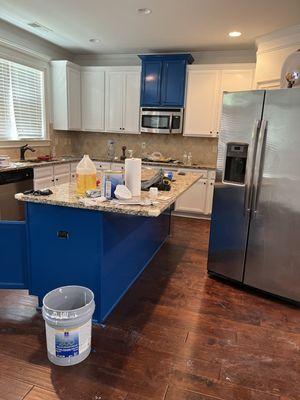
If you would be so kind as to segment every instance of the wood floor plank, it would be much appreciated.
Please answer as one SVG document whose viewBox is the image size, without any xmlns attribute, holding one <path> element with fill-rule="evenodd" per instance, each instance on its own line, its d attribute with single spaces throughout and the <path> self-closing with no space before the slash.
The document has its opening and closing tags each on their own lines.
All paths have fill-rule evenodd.
<svg viewBox="0 0 300 400">
<path fill-rule="evenodd" d="M 31 391 L 25 396 L 23 400 L 60 400 L 61 398 L 54 392 L 37 387 L 33 387 Z"/>
<path fill-rule="evenodd" d="M 180 388 L 173 386 L 169 386 L 168 390 L 166 394 L 165 400 L 221 400 L 221 398 L 214 397 L 209 395 L 205 395 Z"/>
<path fill-rule="evenodd" d="M 300 380 L 300 311 L 293 306 L 236 287 L 223 281 L 209 278 L 206 271 L 209 222 L 182 218 L 173 218 L 171 236 L 139 279 L 124 297 L 103 326 L 94 326 L 92 336 L 92 351 L 87 360 L 76 366 L 64 368 L 54 366 L 47 360 L 44 322 L 40 312 L 36 311 L 37 300 L 26 291 L 0 290 L 0 400 L 19 400 L 25 396 L 25 400 L 94 400 L 98 397 L 105 400 L 300 400 L 299 384 Z"/>
<path fill-rule="evenodd" d="M 18 380 L 12 379 L 6 377 L 1 375 L 1 370 L 0 373 L 0 400 L 22 400 L 27 393 L 29 392 L 32 387 L 32 385 L 23 382 Z M 1 363 L 1 358 L 0 361 Z M 2 370 L 2 365 L 1 368 Z"/>
</svg>

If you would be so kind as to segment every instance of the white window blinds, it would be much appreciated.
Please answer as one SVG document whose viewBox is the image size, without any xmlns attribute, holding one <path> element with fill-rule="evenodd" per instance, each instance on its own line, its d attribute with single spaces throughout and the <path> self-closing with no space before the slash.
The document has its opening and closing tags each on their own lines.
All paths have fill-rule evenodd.
<svg viewBox="0 0 300 400">
<path fill-rule="evenodd" d="M 0 140 L 14 140 L 30 138 L 33 139 L 41 139 L 45 138 L 45 124 L 44 101 L 44 74 L 42 71 L 3 59 L 0 59 Z"/>
</svg>

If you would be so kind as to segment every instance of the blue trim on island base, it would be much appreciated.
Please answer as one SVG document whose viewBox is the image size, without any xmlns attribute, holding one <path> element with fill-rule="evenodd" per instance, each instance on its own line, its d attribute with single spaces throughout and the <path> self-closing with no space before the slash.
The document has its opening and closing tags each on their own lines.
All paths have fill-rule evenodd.
<svg viewBox="0 0 300 400">
<path fill-rule="evenodd" d="M 93 319 L 98 322 L 103 322 L 127 291 L 138 278 L 168 237 L 170 225 L 170 214 L 169 210 L 158 217 L 146 217 L 95 211 L 33 203 L 27 203 L 28 246 L 29 250 L 29 293 L 39 297 L 40 304 L 45 294 L 54 288 L 65 285 L 83 285 L 93 290 L 95 296 L 96 308 Z"/>
</svg>

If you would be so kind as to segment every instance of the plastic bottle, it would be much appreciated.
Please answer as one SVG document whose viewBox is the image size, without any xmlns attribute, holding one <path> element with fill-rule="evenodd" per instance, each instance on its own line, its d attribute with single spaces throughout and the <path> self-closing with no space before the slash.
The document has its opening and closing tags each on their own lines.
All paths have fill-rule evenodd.
<svg viewBox="0 0 300 400">
<path fill-rule="evenodd" d="M 94 164 L 88 155 L 84 155 L 82 159 L 77 166 L 76 171 L 76 190 L 77 194 L 82 195 L 88 190 L 92 190 L 96 189 L 96 183 L 97 179 L 96 172 L 96 168 Z"/>
<path fill-rule="evenodd" d="M 187 156 L 188 158 L 186 151 L 184 151 L 183 156 L 183 165 L 187 165 Z"/>
</svg>

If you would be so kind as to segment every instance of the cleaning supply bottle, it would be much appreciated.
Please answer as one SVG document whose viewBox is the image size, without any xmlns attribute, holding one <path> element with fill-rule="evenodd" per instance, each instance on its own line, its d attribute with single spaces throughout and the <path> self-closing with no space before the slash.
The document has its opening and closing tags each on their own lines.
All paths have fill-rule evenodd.
<svg viewBox="0 0 300 400">
<path fill-rule="evenodd" d="M 82 195 L 84 195 L 87 190 L 92 190 L 96 189 L 96 183 L 97 179 L 96 174 L 96 168 L 94 164 L 88 155 L 84 155 L 82 159 L 77 166 L 76 171 L 76 190 L 77 194 Z"/>
</svg>

